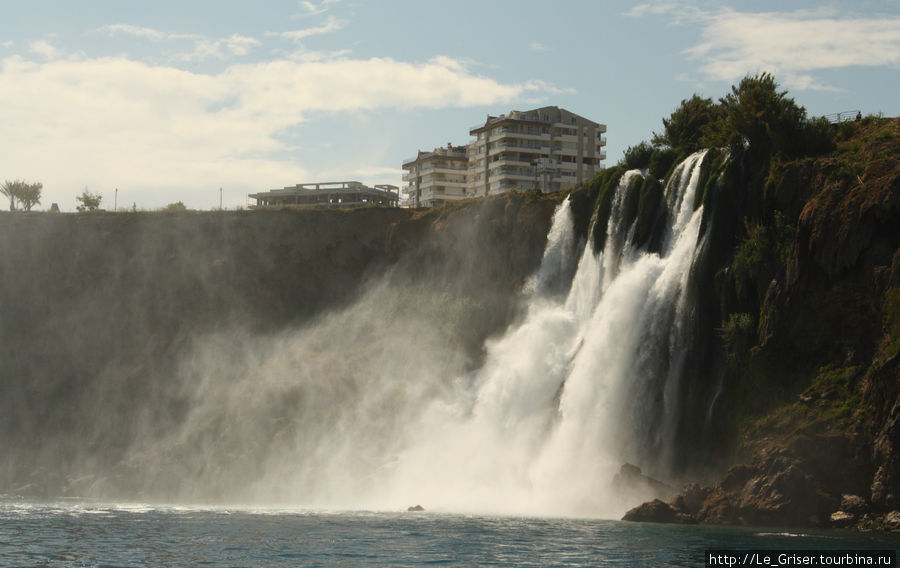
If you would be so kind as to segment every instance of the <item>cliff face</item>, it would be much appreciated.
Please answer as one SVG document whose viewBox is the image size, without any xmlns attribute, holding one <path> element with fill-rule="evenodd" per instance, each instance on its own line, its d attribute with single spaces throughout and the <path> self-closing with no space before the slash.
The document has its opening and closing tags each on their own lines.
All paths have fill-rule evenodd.
<svg viewBox="0 0 900 568">
<path fill-rule="evenodd" d="M 221 347 L 221 359 L 228 359 L 227 349 L 241 350 L 291 329 L 302 329 L 355 303 L 374 288 L 382 289 L 379 310 L 384 335 L 391 333 L 391 319 L 420 310 L 434 324 L 442 341 L 459 346 L 468 366 L 474 364 L 486 337 L 503 329 L 515 314 L 516 298 L 524 280 L 538 265 L 556 201 L 512 195 L 425 213 L 394 209 L 92 214 L 0 214 L 0 428 L 0 444 L 7 458 L 0 470 L 0 493 L 83 495 L 100 483 L 108 494 L 143 494 L 153 482 L 131 482 L 122 465 L 137 440 L 170 438 L 186 418 L 192 399 L 183 371 L 196 356 L 198 339 L 234 330 Z M 296 409 L 287 399 L 266 410 L 272 422 L 260 431 L 260 440 L 273 439 Z M 202 439 L 176 444 L 181 460 L 204 445 Z M 208 426 L 206 444 L 216 440 L 222 427 Z M 368 322 L 372 338 L 381 335 L 374 317 Z M 222 438 L 234 448 L 240 441 Z"/>
<path fill-rule="evenodd" d="M 836 151 L 826 156 L 773 165 L 765 189 L 774 214 L 767 223 L 751 226 L 731 254 L 732 262 L 718 273 L 724 327 L 720 331 L 730 364 L 726 377 L 731 395 L 721 412 L 732 415 L 732 468 L 713 486 L 690 485 L 666 504 L 660 502 L 633 509 L 625 518 L 633 520 L 676 519 L 682 522 L 807 526 L 850 526 L 900 529 L 900 452 L 900 327 L 900 119 L 867 121 L 839 143 Z M 739 312 L 726 321 L 728 311 Z"/>
</svg>

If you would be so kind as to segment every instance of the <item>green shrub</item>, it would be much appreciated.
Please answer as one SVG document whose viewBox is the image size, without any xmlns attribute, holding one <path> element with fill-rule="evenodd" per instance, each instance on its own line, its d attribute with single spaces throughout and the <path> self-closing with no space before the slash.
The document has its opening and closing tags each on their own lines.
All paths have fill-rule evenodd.
<svg viewBox="0 0 900 568">
<path fill-rule="evenodd" d="M 750 349 L 756 344 L 756 325 L 750 313 L 743 312 L 731 313 L 718 331 L 731 364 L 745 364 L 749 356 Z"/>
<path fill-rule="evenodd" d="M 635 146 L 630 146 L 625 150 L 623 160 L 619 163 L 624 165 L 628 169 L 642 169 L 649 166 L 652 155 L 654 151 L 652 146 L 645 141 Z"/>
<path fill-rule="evenodd" d="M 680 106 L 672 113 L 668 119 L 663 118 L 664 131 L 660 134 L 654 133 L 652 141 L 655 146 L 662 146 L 688 154 L 695 152 L 703 147 L 702 142 L 703 134 L 708 125 L 717 120 L 720 109 L 711 98 L 703 98 L 695 94 L 690 99 L 682 100 Z"/>
<path fill-rule="evenodd" d="M 667 177 L 675 164 L 683 156 L 676 148 L 669 148 L 667 149 L 657 149 L 651 155 L 648 165 L 650 176 L 659 179 L 663 179 Z"/>
<path fill-rule="evenodd" d="M 777 83 L 771 74 L 763 73 L 754 77 L 745 76 L 737 86 L 733 86 L 731 93 L 720 99 L 721 112 L 716 120 L 706 126 L 701 142 L 708 147 L 729 147 L 734 154 L 745 154 L 751 157 L 751 164 L 758 164 L 772 154 L 795 155 L 799 148 L 798 144 L 805 120 L 805 109 L 795 104 L 794 100 L 787 96 L 787 91 L 778 91 Z"/>
</svg>

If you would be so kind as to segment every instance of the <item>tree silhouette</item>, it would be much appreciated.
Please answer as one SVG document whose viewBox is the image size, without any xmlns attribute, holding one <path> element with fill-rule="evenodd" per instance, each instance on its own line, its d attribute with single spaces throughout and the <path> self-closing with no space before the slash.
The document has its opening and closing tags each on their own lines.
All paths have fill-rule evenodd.
<svg viewBox="0 0 900 568">
<path fill-rule="evenodd" d="M 10 211 L 15 211 L 17 200 L 21 205 L 25 211 L 30 211 L 35 204 L 39 204 L 43 185 L 39 182 L 29 184 L 22 180 L 15 180 L 11 181 L 7 180 L 0 188 L 0 193 L 8 197 L 10 201 Z"/>
<path fill-rule="evenodd" d="M 77 196 L 76 200 L 82 204 L 77 206 L 78 212 L 90 211 L 94 211 L 98 209 L 102 200 L 102 195 L 98 194 L 92 194 L 86 187 L 81 195 Z"/>
</svg>

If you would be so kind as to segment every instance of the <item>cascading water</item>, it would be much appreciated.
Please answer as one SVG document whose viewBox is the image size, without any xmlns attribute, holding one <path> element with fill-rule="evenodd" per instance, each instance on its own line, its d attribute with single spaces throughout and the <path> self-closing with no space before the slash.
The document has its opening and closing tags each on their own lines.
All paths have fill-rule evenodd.
<svg viewBox="0 0 900 568">
<path fill-rule="evenodd" d="M 679 387 L 691 308 L 684 301 L 689 270 L 701 243 L 699 231 L 703 208 L 692 208 L 703 154 L 699 152 L 679 166 L 666 190 L 668 222 L 661 254 L 640 252 L 629 240 L 633 231 L 620 214 L 625 194 L 636 171 L 624 175 L 614 197 L 604 250 L 598 255 L 587 244 L 565 295 L 554 294 L 547 285 L 547 266 L 564 273 L 572 261 L 572 221 L 567 201 L 557 211 L 536 285 L 523 320 L 489 345 L 487 362 L 470 383 L 472 393 L 453 400 L 443 400 L 427 408 L 399 460 L 391 467 L 389 493 L 395 500 L 404 495 L 439 508 L 517 512 L 522 513 L 615 515 L 644 495 L 623 495 L 610 489 L 610 482 L 623 461 L 635 462 L 657 474 L 665 474 L 673 445 L 670 434 L 680 416 L 672 400 Z"/>
</svg>

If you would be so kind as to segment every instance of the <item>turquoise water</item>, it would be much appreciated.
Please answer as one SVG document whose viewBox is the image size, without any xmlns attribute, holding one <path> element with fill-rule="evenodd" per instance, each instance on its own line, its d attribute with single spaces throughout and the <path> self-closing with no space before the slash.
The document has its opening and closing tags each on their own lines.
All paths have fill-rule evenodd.
<svg viewBox="0 0 900 568">
<path fill-rule="evenodd" d="M 41 503 L 0 500 L 0 566 L 118 567 L 155 566 L 264 567 L 309 566 L 704 566 L 706 549 L 763 548 L 810 549 L 897 549 L 900 537 L 844 532 L 795 531 L 713 527 L 687 527 L 632 523 L 608 520 L 498 517 L 430 513 L 293 511 L 118 505 L 65 502 Z"/>
</svg>

